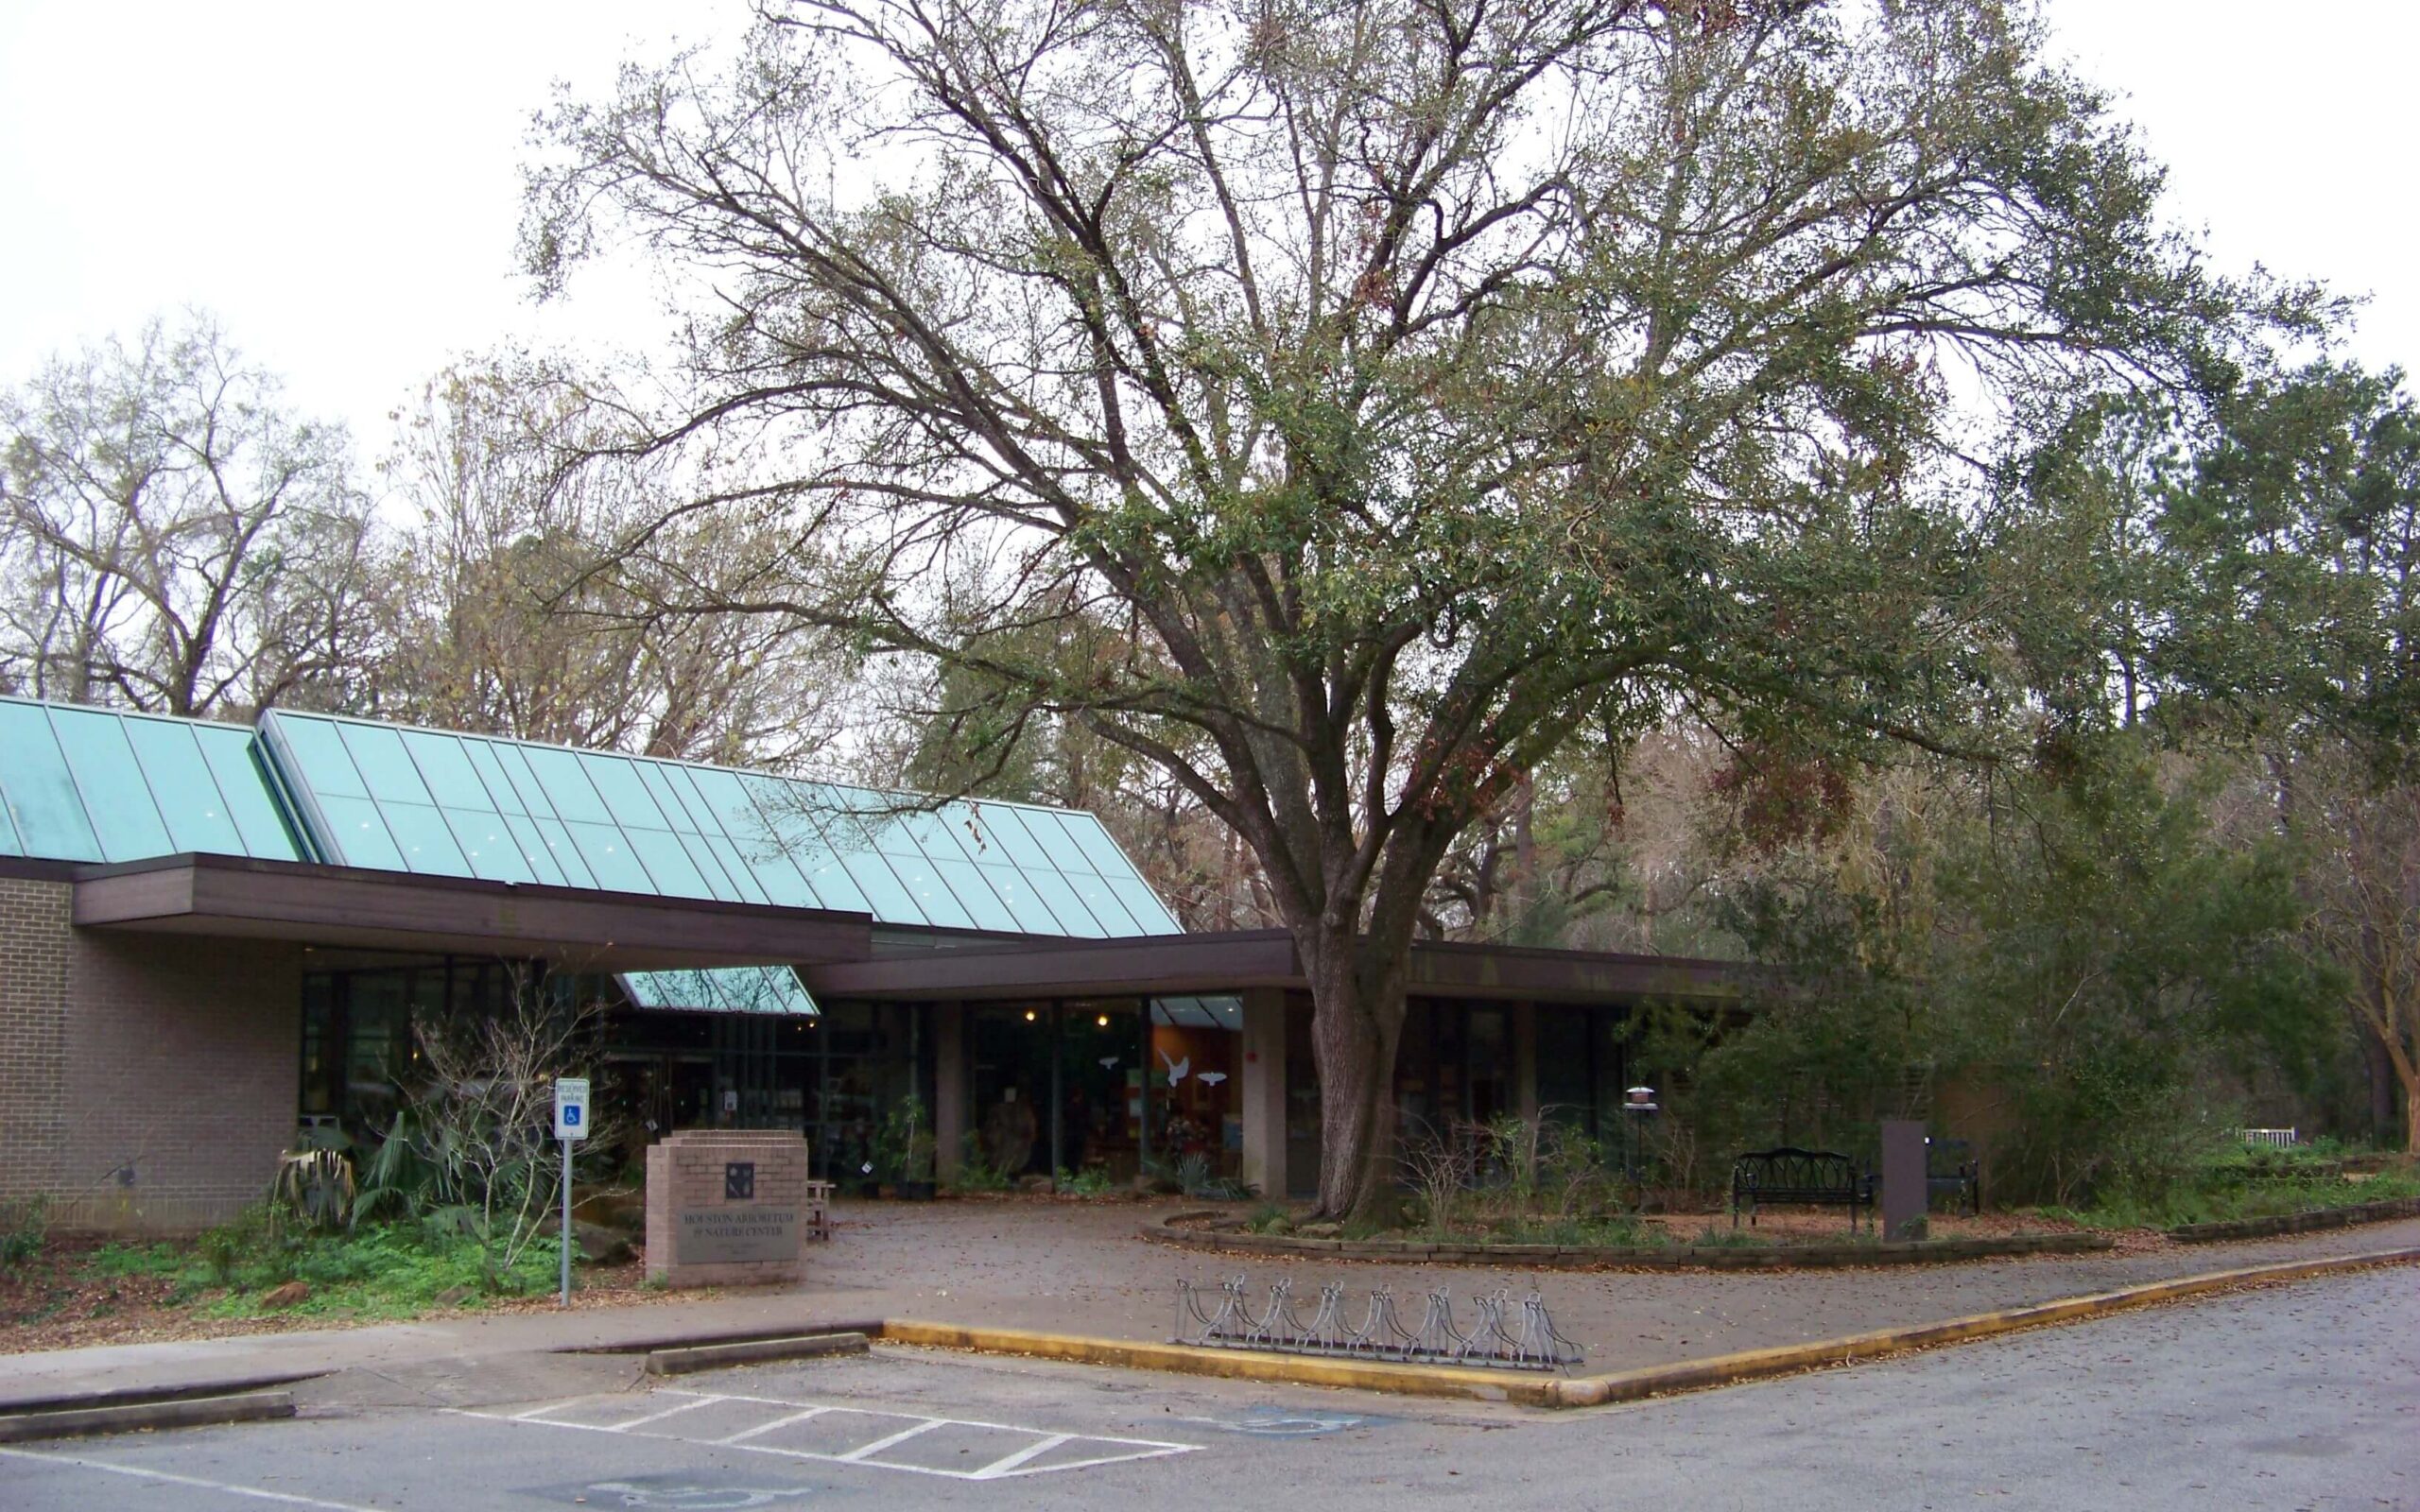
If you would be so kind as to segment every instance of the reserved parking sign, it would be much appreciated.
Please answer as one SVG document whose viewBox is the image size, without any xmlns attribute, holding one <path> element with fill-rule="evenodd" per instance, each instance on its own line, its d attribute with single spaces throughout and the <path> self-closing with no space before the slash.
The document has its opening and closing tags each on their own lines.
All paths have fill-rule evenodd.
<svg viewBox="0 0 2420 1512">
<path fill-rule="evenodd" d="M 590 1084 L 586 1078 L 558 1078 L 554 1084 L 554 1134 L 557 1139 L 566 1141 L 584 1140 L 588 1131 L 587 1108 L 589 1105 Z"/>
</svg>

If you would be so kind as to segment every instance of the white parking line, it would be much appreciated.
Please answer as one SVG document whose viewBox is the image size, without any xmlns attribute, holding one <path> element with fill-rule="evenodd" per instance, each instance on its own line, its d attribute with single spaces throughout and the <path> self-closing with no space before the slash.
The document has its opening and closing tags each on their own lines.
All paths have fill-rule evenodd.
<svg viewBox="0 0 2420 1512">
<path fill-rule="evenodd" d="M 883 1451 L 943 1425 L 948 1419 L 927 1418 L 907 1429 L 895 1433 L 834 1457 L 838 1462 L 848 1463 L 861 1462 Z"/>
<path fill-rule="evenodd" d="M 968 1481 L 991 1481 L 1182 1454 L 1201 1445 L 1080 1434 L 970 1419 L 933 1417 L 881 1408 L 663 1388 L 654 1395 L 684 1399 L 678 1404 L 614 1423 L 595 1423 L 553 1416 L 585 1404 L 628 1401 L 619 1396 L 571 1399 L 509 1414 L 449 1408 L 450 1415 L 538 1427 L 619 1435 L 640 1426 L 660 1423 L 694 1410 L 722 1404 L 743 1404 L 790 1409 L 772 1420 L 716 1437 L 684 1437 L 678 1428 L 640 1435 L 791 1458 L 899 1471 Z M 951 1428 L 1028 1435 L 1032 1441 L 972 1469 L 948 1469 L 876 1457 L 926 1434 Z M 768 1435 L 814 1419 L 842 1420 L 852 1417 L 908 1423 L 855 1447 L 827 1451 L 790 1448 L 763 1441 Z M 1036 1466 L 1035 1461 L 1073 1444 L 1090 1452 L 1080 1458 Z"/>
<path fill-rule="evenodd" d="M 319 1509 L 322 1512 L 380 1512 L 373 1508 L 284 1492 L 64 1454 L 0 1448 L 0 1456 L 60 1465 L 249 1498 L 287 1505 Z"/>
<path fill-rule="evenodd" d="M 1077 1436 L 1069 1434 L 1053 1434 L 973 1472 L 968 1478 L 978 1480 L 1001 1478 L 1012 1472 L 1019 1467 L 1073 1440 Z"/>
<path fill-rule="evenodd" d="M 748 1439 L 815 1418 L 832 1410 L 825 1406 L 815 1406 L 715 1441 L 718 1445 L 732 1445 L 741 1443 Z"/>
</svg>

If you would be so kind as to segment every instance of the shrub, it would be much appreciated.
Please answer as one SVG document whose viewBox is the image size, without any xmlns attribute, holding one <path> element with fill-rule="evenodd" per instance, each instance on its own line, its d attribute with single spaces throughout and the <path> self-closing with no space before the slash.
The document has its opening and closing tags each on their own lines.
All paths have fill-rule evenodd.
<svg viewBox="0 0 2420 1512">
<path fill-rule="evenodd" d="M 40 1256 L 47 1238 L 48 1197 L 37 1194 L 26 1198 L 0 1202 L 0 1271 L 13 1270 Z"/>
</svg>

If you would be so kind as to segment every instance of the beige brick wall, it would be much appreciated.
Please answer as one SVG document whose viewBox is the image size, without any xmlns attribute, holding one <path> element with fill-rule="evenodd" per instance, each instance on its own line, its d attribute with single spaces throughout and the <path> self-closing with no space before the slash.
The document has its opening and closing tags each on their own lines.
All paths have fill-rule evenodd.
<svg viewBox="0 0 2420 1512">
<path fill-rule="evenodd" d="M 206 1227 L 261 1197 L 297 1123 L 302 953 L 292 944 L 77 931 L 70 926 L 67 884 L 0 880 L 0 1195 L 50 1194 L 58 1227 L 166 1233 Z"/>
<path fill-rule="evenodd" d="M 809 1181 L 808 1147 L 802 1135 L 787 1131 L 693 1130 L 674 1133 L 647 1149 L 646 1265 L 648 1276 L 674 1287 L 795 1282 L 802 1277 Z M 676 1263 L 676 1232 L 682 1211 L 755 1211 L 796 1214 L 798 1245 L 786 1259 L 729 1263 Z M 727 1200 L 724 1190 L 725 1165 L 737 1160 L 754 1163 L 753 1201 Z"/>
</svg>

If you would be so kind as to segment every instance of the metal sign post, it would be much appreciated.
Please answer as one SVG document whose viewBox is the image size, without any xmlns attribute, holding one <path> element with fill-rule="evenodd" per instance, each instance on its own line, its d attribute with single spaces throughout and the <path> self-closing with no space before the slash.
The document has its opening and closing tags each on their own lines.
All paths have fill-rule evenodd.
<svg viewBox="0 0 2420 1512">
<path fill-rule="evenodd" d="M 561 1263 L 560 1305 L 568 1306 L 571 1287 L 571 1259 L 574 1241 L 572 1212 L 572 1145 L 588 1133 L 589 1082 L 584 1078 L 562 1077 L 554 1082 L 554 1133 L 562 1146 L 561 1227 L 559 1232 Z"/>
</svg>

